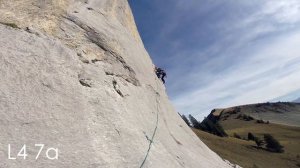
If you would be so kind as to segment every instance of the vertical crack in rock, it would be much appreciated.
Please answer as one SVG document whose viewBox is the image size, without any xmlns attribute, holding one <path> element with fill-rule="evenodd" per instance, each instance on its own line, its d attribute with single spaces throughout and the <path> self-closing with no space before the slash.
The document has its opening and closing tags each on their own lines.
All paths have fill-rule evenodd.
<svg viewBox="0 0 300 168">
<path fill-rule="evenodd" d="M 119 136 L 120 136 L 120 132 L 116 127 L 115 129 Z"/>
<path fill-rule="evenodd" d="M 124 97 L 124 96 L 120 90 L 116 80 L 113 80 L 112 84 L 113 83 L 114 90 L 122 97 Z"/>
<path fill-rule="evenodd" d="M 172 133 L 170 133 L 170 134 L 173 139 L 178 145 L 182 145 L 182 143 L 176 139 Z"/>
<path fill-rule="evenodd" d="M 175 138 L 175 137 L 171 132 L 169 127 L 165 118 L 163 120 L 169 133 L 169 134 L 172 138 L 178 145 L 182 145 L 182 143 Z"/>
<path fill-rule="evenodd" d="M 128 76 L 120 74 L 116 74 L 112 72 L 105 72 L 105 74 L 109 76 L 113 76 L 121 78 L 128 82 L 134 84 L 132 85 L 138 86 L 141 84 L 137 83 L 139 81 L 131 80 L 133 79 L 128 77 Z"/>
</svg>

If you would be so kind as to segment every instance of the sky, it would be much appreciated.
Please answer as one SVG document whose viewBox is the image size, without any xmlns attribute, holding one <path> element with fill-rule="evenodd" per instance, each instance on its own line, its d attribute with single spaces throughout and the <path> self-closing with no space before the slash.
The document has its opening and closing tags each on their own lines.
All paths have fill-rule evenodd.
<svg viewBox="0 0 300 168">
<path fill-rule="evenodd" d="M 201 121 L 213 108 L 222 108 L 239 105 L 271 101 L 291 101 L 300 97 L 300 0 L 253 0 L 249 1 L 225 0 L 129 0 L 138 28 L 146 49 L 156 65 L 165 69 L 167 73 L 166 86 L 169 97 L 179 113 L 187 115 L 191 114 Z"/>
</svg>

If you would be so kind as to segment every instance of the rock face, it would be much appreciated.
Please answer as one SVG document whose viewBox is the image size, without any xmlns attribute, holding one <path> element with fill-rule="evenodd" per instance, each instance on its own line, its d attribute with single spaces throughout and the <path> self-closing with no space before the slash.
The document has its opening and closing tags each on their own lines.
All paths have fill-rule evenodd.
<svg viewBox="0 0 300 168">
<path fill-rule="evenodd" d="M 189 168 L 230 167 L 222 159 L 204 145 L 185 124 L 169 102 L 164 86 L 156 77 L 153 71 L 154 66 L 144 47 L 138 34 L 130 8 L 126 0 L 13 0 L 0 0 L 0 77 L 0 167 L 9 168 L 29 167 L 36 168 L 131 168 L 139 167 L 160 168 L 170 168 L 185 167 Z M 24 160 L 22 155 L 16 156 L 25 143 L 27 156 Z M 39 149 L 35 144 L 45 144 L 44 148 L 36 160 Z M 50 160 L 57 154 L 52 148 L 57 149 L 58 159 Z M 23 149 L 20 154 L 25 154 Z"/>
</svg>

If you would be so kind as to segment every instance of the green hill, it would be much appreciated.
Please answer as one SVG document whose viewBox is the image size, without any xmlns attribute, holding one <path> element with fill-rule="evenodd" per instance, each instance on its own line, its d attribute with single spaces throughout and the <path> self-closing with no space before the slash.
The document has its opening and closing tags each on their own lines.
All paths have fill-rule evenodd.
<svg viewBox="0 0 300 168">
<path fill-rule="evenodd" d="M 207 117 L 212 120 L 219 123 L 228 135 L 228 137 L 219 137 L 197 129 L 193 129 L 202 141 L 223 158 L 228 160 L 245 168 L 300 168 L 300 127 L 295 126 L 291 126 L 292 124 L 287 125 L 272 123 L 271 118 L 265 117 L 258 118 L 252 114 L 264 113 L 269 117 L 273 115 L 285 113 L 285 115 L 297 116 L 292 113 L 299 113 L 292 110 L 298 108 L 300 104 L 288 103 L 270 104 L 266 103 L 264 104 L 260 104 L 232 107 L 232 108 L 212 110 L 212 113 Z M 248 133 L 250 132 L 259 139 L 263 139 L 264 134 L 270 134 L 284 146 L 284 153 L 276 153 L 268 151 L 265 147 L 259 148 L 257 147 L 255 142 L 248 140 Z M 285 118 L 282 121 L 289 124 L 289 119 Z M 273 117 L 278 121 L 281 117 Z M 293 122 L 299 120 L 299 118 L 294 118 Z"/>
</svg>

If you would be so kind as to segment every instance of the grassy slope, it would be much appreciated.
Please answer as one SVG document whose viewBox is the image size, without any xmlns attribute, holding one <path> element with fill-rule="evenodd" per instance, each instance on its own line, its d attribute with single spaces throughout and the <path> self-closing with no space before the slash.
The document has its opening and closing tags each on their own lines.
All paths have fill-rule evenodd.
<svg viewBox="0 0 300 168">
<path fill-rule="evenodd" d="M 240 112 L 237 113 L 239 113 L 251 115 L 253 117 L 259 119 L 268 120 L 272 122 L 272 123 L 276 123 L 286 125 L 296 126 L 300 127 L 300 103 L 278 102 L 280 103 L 269 103 L 253 104 L 240 106 L 232 107 L 224 109 L 217 109 L 215 113 L 216 114 L 220 114 L 223 110 L 222 115 L 223 117 L 227 115 L 231 115 L 233 114 L 229 114 L 236 108 L 240 108 Z"/>
<path fill-rule="evenodd" d="M 248 168 L 252 168 L 256 166 L 260 168 L 300 168 L 300 127 L 296 127 L 274 124 L 258 124 L 253 121 L 244 121 L 236 119 L 231 118 L 220 122 L 223 127 L 230 137 L 224 138 L 218 137 L 208 133 L 198 130 L 193 129 L 195 133 L 199 136 L 202 141 L 223 158 L 228 160 L 243 167 Z M 252 132 L 256 136 L 262 138 L 264 133 L 268 133 L 275 137 L 284 147 L 285 153 L 272 153 L 267 151 L 263 149 L 257 149 L 255 146 L 255 142 L 237 139 L 232 137 L 234 132 L 243 137 L 247 137 L 248 132 Z"/>
</svg>

